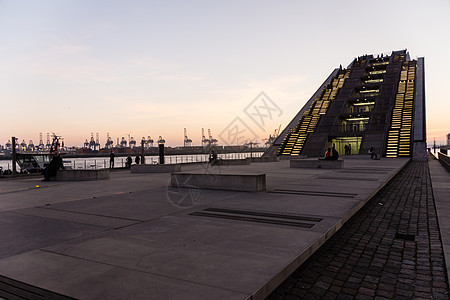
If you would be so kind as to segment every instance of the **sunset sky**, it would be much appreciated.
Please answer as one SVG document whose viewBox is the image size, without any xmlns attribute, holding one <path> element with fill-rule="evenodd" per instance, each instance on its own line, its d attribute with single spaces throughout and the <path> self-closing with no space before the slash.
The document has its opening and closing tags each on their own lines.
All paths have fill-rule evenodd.
<svg viewBox="0 0 450 300">
<path fill-rule="evenodd" d="M 201 128 L 210 129 L 214 137 L 224 144 L 222 132 L 238 118 L 255 134 L 246 138 L 261 141 L 281 125 L 283 129 L 333 70 L 341 64 L 345 67 L 358 55 L 388 53 L 407 48 L 412 58 L 425 57 L 428 142 L 443 143 L 450 130 L 450 100 L 448 95 L 450 62 L 450 1 L 250 1 L 116 1 L 52 0 L 28 1 L 0 0 L 0 93 L 1 115 L 0 144 L 4 145 L 14 135 L 20 140 L 39 142 L 39 133 L 54 132 L 64 137 L 66 145 L 80 145 L 98 132 L 103 147 L 108 132 L 116 143 L 117 138 L 132 136 L 137 140 L 150 135 L 155 141 L 161 135 L 169 146 L 183 145 L 184 127 L 195 145 L 201 145 Z M 262 92 L 280 109 L 266 123 L 257 125 L 246 113 L 246 109 Z"/>
</svg>

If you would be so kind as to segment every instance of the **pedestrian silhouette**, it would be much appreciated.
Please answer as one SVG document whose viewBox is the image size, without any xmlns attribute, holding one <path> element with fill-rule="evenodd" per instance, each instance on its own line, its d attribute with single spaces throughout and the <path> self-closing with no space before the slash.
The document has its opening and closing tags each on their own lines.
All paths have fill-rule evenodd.
<svg viewBox="0 0 450 300">
<path fill-rule="evenodd" d="M 110 158 L 110 168 L 114 168 L 114 161 L 115 155 L 112 150 L 109 156 Z"/>
</svg>

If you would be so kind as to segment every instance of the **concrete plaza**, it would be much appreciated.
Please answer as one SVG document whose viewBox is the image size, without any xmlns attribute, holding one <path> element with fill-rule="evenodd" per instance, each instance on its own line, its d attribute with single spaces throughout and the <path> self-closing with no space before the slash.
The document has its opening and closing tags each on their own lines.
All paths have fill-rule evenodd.
<svg viewBox="0 0 450 300">
<path fill-rule="evenodd" d="M 132 173 L 128 170 L 111 172 L 111 180 L 81 182 L 42 182 L 36 177 L 0 181 L 0 275 L 34 286 L 74 298 L 87 299 L 111 298 L 160 299 L 262 299 L 267 296 L 334 234 L 338 229 L 407 164 L 408 159 L 391 159 L 371 160 L 366 157 L 345 159 L 344 169 L 290 169 L 288 161 L 230 166 L 185 165 L 183 170 L 209 173 L 212 177 L 220 172 L 266 174 L 267 191 L 261 192 L 244 192 L 170 187 L 170 173 Z"/>
<path fill-rule="evenodd" d="M 435 159 L 428 162 L 411 162 L 378 193 L 330 239 L 270 295 L 269 299 L 378 299 L 448 299 L 447 276 L 444 251 L 448 253 L 448 221 L 448 213 L 438 202 L 449 199 L 449 189 L 450 175 Z M 447 195 L 442 193 L 442 189 L 447 189 Z M 446 173 L 439 174 L 440 169 Z"/>
</svg>

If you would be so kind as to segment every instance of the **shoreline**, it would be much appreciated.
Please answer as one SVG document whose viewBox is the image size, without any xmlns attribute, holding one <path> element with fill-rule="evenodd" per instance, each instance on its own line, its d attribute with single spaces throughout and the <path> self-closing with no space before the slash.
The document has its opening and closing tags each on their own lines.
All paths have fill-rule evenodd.
<svg viewBox="0 0 450 300">
<path fill-rule="evenodd" d="M 64 152 L 60 155 L 65 158 L 85 158 L 108 157 L 109 159 L 110 152 L 100 152 L 78 153 L 64 153 Z M 188 151 L 189 150 L 169 149 L 165 148 L 164 153 L 165 156 L 178 155 L 202 155 L 209 154 L 209 151 L 198 150 L 194 150 Z M 216 148 L 217 154 L 238 153 L 251 153 L 265 152 L 266 148 L 255 148 L 251 150 L 247 148 L 245 149 L 225 149 Z M 128 150 L 131 152 L 114 152 L 116 157 L 125 157 L 129 155 L 133 156 L 142 154 L 140 151 L 134 151 Z M 144 156 L 158 156 L 160 152 L 153 150 L 148 150 L 143 152 Z M 0 160 L 12 160 L 12 155 L 0 155 Z M 18 153 L 31 154 L 49 154 L 47 153 L 18 152 Z"/>
</svg>

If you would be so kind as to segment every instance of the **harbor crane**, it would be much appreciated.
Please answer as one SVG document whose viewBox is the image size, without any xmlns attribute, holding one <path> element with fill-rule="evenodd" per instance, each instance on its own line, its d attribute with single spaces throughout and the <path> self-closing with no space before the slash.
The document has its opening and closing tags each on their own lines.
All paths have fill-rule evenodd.
<svg viewBox="0 0 450 300">
<path fill-rule="evenodd" d="M 95 151 L 97 148 L 100 149 L 99 134 L 97 131 L 96 136 L 96 140 L 94 148 Z"/>
<path fill-rule="evenodd" d="M 113 147 L 113 142 L 109 134 L 109 131 L 107 134 L 107 140 L 105 144 L 105 148 L 109 149 Z"/>
<path fill-rule="evenodd" d="M 209 128 L 208 130 L 209 140 L 209 144 L 215 146 L 217 144 L 218 140 L 213 138 L 211 134 L 211 130 Z"/>
<path fill-rule="evenodd" d="M 148 136 L 147 141 L 148 147 L 153 147 L 154 141 L 151 137 L 152 136 Z"/>
<path fill-rule="evenodd" d="M 43 142 L 42 133 L 39 133 L 39 143 L 38 147 L 40 151 L 43 151 L 45 147 L 44 143 Z"/>
<path fill-rule="evenodd" d="M 122 148 L 126 148 L 127 146 L 131 148 L 132 144 L 131 146 L 131 130 L 129 133 L 125 133 L 125 136 L 129 139 L 125 139 L 125 137 L 122 137 L 121 141 L 120 142 L 120 147 Z"/>
<path fill-rule="evenodd" d="M 264 142 L 265 140 L 265 145 L 269 147 L 273 144 L 273 143 L 278 137 L 280 133 L 281 125 L 281 123 L 278 128 L 274 130 L 274 132 L 268 136 L 270 137 L 266 139 L 263 139 Z"/>
<path fill-rule="evenodd" d="M 187 130 L 188 129 L 184 128 L 184 147 L 191 147 L 192 145 L 192 140 L 188 138 L 187 134 Z"/>
<path fill-rule="evenodd" d="M 50 149 L 51 145 L 50 139 L 50 135 L 47 131 L 47 138 L 46 149 Z"/>
<path fill-rule="evenodd" d="M 30 151 L 34 151 L 35 150 L 35 146 L 32 140 L 30 140 L 28 146 L 28 150 Z"/>
<path fill-rule="evenodd" d="M 25 151 L 26 151 L 27 147 L 27 145 L 24 139 L 23 139 L 22 143 L 20 145 L 20 150 Z"/>
<path fill-rule="evenodd" d="M 95 150 L 95 144 L 96 144 L 95 142 L 93 133 L 91 133 L 91 138 L 89 142 L 89 149 L 94 150 Z"/>
<path fill-rule="evenodd" d="M 209 143 L 209 141 L 210 140 L 206 139 L 204 131 L 204 128 L 202 128 L 202 147 L 206 147 Z"/>
<path fill-rule="evenodd" d="M 120 145 L 122 148 L 126 148 L 127 146 L 127 142 L 125 138 L 123 136 L 120 143 Z"/>
<path fill-rule="evenodd" d="M 278 128 L 278 129 L 275 130 L 274 135 L 276 138 L 279 136 L 281 127 L 281 123 Z"/>
<path fill-rule="evenodd" d="M 136 142 L 134 138 L 132 137 L 130 137 L 129 147 L 131 148 L 135 148 L 136 146 Z"/>
</svg>

